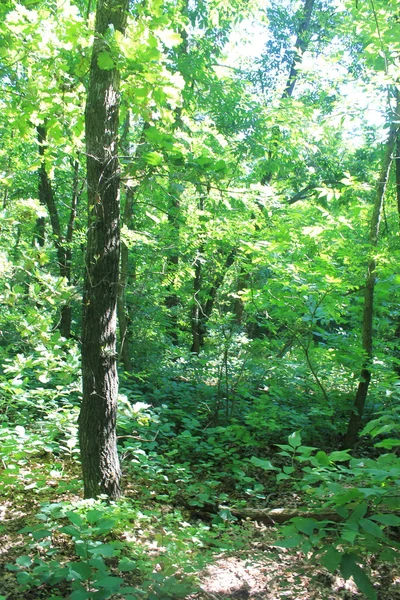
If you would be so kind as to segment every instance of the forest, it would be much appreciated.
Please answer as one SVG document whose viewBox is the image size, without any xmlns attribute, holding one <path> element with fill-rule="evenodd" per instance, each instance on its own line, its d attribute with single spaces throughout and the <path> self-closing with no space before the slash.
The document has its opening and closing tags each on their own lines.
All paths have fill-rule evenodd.
<svg viewBox="0 0 400 600">
<path fill-rule="evenodd" d="M 398 0 L 0 0 L 0 600 L 240 600 L 400 600 L 400 9 Z"/>
</svg>

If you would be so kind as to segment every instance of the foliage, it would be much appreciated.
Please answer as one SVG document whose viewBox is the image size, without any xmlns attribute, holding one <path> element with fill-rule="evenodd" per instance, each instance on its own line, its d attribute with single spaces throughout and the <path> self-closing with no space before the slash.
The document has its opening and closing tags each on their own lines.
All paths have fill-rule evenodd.
<svg viewBox="0 0 400 600">
<path fill-rule="evenodd" d="M 179 598 L 193 590 L 192 575 L 219 550 L 232 551 L 246 544 L 245 527 L 233 519 L 229 508 L 286 502 L 289 489 L 302 505 L 334 515 L 332 519 L 297 518 L 281 530 L 281 546 L 300 549 L 307 558 L 354 581 L 367 598 L 376 597 L 368 567 L 372 555 L 382 562 L 397 560 L 399 548 L 391 529 L 397 527 L 398 456 L 399 298 L 398 178 L 393 167 L 386 190 L 377 247 L 370 245 L 372 210 L 388 128 L 393 123 L 399 77 L 399 21 L 396 0 L 367 2 L 316 0 L 301 49 L 295 47 L 304 12 L 301 2 L 149 1 L 131 3 L 126 35 L 107 28 L 97 66 L 105 73 L 117 67 L 121 77 L 120 160 L 122 235 L 125 265 L 121 262 L 120 319 L 120 393 L 117 435 L 127 495 L 119 504 L 75 500 L 81 489 L 78 440 L 78 415 L 81 396 L 80 365 L 81 298 L 87 230 L 84 112 L 94 20 L 90 1 L 6 1 L 0 5 L 0 230 L 0 462 L 2 491 L 10 504 L 27 499 L 31 511 L 40 513 L 26 523 L 23 552 L 8 563 L 21 589 L 55 598 L 69 592 L 73 598 Z M 372 375 L 359 441 L 352 451 L 340 449 L 365 361 L 363 308 L 367 266 L 376 263 L 372 353 L 367 365 Z M 43 175 L 52 193 L 55 211 L 42 202 Z M 70 335 L 64 337 L 60 325 L 65 307 L 71 310 Z M 284 92 L 292 66 L 296 72 L 293 95 Z M 60 271 L 60 248 L 68 257 L 67 274 Z M 125 365 L 124 344 L 130 359 Z"/>
<path fill-rule="evenodd" d="M 300 431 L 288 436 L 288 444 L 278 444 L 280 451 L 278 455 L 284 457 L 287 462 L 277 475 L 277 482 L 289 482 L 293 489 L 307 497 L 309 507 L 322 510 L 322 518 L 305 516 L 292 518 L 290 523 L 282 528 L 282 534 L 287 536 L 276 544 L 285 548 L 300 547 L 310 561 L 316 560 L 333 573 L 338 569 L 345 579 L 352 577 L 360 590 L 371 600 L 377 599 L 376 592 L 365 570 L 358 565 L 366 562 L 368 556 L 380 557 L 383 561 L 394 562 L 398 556 L 400 545 L 391 537 L 390 528 L 399 526 L 400 520 L 394 511 L 398 510 L 397 484 L 400 466 L 399 457 L 393 453 L 386 453 L 374 458 L 352 458 L 348 451 L 334 451 L 330 453 L 302 444 Z M 252 462 L 257 466 L 267 470 L 278 470 L 270 464 L 253 457 Z M 385 449 L 385 440 L 374 445 Z"/>
</svg>

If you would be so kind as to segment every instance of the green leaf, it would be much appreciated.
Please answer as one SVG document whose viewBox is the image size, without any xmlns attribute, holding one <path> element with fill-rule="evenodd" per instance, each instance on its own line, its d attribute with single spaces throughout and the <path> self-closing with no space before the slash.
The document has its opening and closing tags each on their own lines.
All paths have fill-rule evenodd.
<svg viewBox="0 0 400 600">
<path fill-rule="evenodd" d="M 358 505 L 350 515 L 348 519 L 349 522 L 357 522 L 366 514 L 368 507 L 368 505 L 364 502 L 363 502 Z"/>
<path fill-rule="evenodd" d="M 100 544 L 100 545 L 93 547 L 89 549 L 90 554 L 95 555 L 106 557 L 110 557 L 115 556 L 116 552 L 117 552 L 114 546 L 110 544 Z"/>
<path fill-rule="evenodd" d="M 30 557 L 26 555 L 22 555 L 16 559 L 16 563 L 21 566 L 28 567 L 28 568 L 32 565 L 32 561 Z"/>
<path fill-rule="evenodd" d="M 275 445 L 283 450 L 291 452 L 293 451 L 293 448 L 291 446 L 284 444 L 275 444 Z M 279 453 L 282 454 L 284 453 Z"/>
<path fill-rule="evenodd" d="M 329 466 L 330 462 L 330 461 L 325 451 L 318 451 L 315 457 L 319 465 L 324 466 Z"/>
<path fill-rule="evenodd" d="M 123 578 L 117 577 L 109 576 L 105 576 L 99 578 L 95 580 L 94 581 L 95 586 L 103 588 L 106 588 L 114 591 L 119 589 L 124 582 Z"/>
<path fill-rule="evenodd" d="M 101 520 L 104 516 L 104 511 L 94 509 L 87 511 L 86 517 L 88 522 L 93 525 L 94 524 Z"/>
<path fill-rule="evenodd" d="M 297 432 L 293 432 L 288 438 L 288 443 L 291 447 L 292 448 L 299 448 L 297 447 L 301 446 L 301 432 L 299 431 L 295 431 Z"/>
<path fill-rule="evenodd" d="M 315 529 L 318 528 L 318 520 L 311 518 L 306 518 L 296 517 L 291 520 L 294 524 L 296 528 L 299 531 L 309 536 L 313 534 Z"/>
<path fill-rule="evenodd" d="M 391 514 L 379 514 L 377 515 L 371 516 L 370 519 L 372 519 L 381 523 L 386 526 L 399 526 L 400 524 L 400 519 L 397 515 Z"/>
<path fill-rule="evenodd" d="M 272 465 L 273 464 L 269 461 L 260 459 L 254 456 L 250 458 L 250 462 L 255 466 L 260 468 L 264 470 L 273 470 L 277 471 L 278 469 Z"/>
<path fill-rule="evenodd" d="M 366 519 L 362 518 L 359 522 L 363 530 L 369 534 L 375 537 L 380 538 L 384 538 L 384 535 L 380 527 L 375 522 L 370 520 L 371 519 Z"/>
<path fill-rule="evenodd" d="M 391 449 L 400 446 L 400 439 L 389 438 L 375 444 L 374 447 L 378 448 Z"/>
<path fill-rule="evenodd" d="M 330 462 L 343 462 L 351 460 L 351 456 L 348 451 L 335 451 L 331 453 L 330 453 L 328 457 Z"/>
<path fill-rule="evenodd" d="M 159 166 L 164 163 L 164 158 L 162 154 L 158 152 L 154 151 L 151 152 L 143 153 L 143 158 L 145 162 L 153 166 Z"/>
<path fill-rule="evenodd" d="M 92 567 L 85 562 L 72 562 L 68 564 L 70 577 L 74 579 L 78 579 L 84 581 L 90 578 L 92 574 Z"/>
<path fill-rule="evenodd" d="M 75 590 L 70 596 L 70 600 L 89 600 L 91 597 L 91 593 L 84 590 Z"/>
<path fill-rule="evenodd" d="M 114 62 L 109 52 L 104 51 L 99 54 L 97 58 L 97 62 L 100 69 L 105 70 L 110 70 L 114 68 L 115 66 Z"/>
<path fill-rule="evenodd" d="M 48 530 L 40 530 L 32 532 L 32 535 L 35 540 L 39 540 L 43 539 L 52 535 L 52 532 Z"/>
<path fill-rule="evenodd" d="M 342 575 L 346 580 L 352 577 L 359 590 L 366 595 L 369 600 L 377 600 L 377 594 L 370 580 L 364 570 L 356 562 L 357 558 L 353 555 L 347 553 L 342 556 L 340 571 Z"/>
<path fill-rule="evenodd" d="M 66 513 L 66 515 L 71 523 L 74 525 L 78 526 L 76 527 L 81 527 L 84 521 L 84 520 L 80 514 L 70 511 Z"/>
<path fill-rule="evenodd" d="M 30 573 L 26 572 L 21 572 L 17 574 L 16 578 L 18 583 L 23 586 L 27 585 L 27 584 L 32 582 L 32 577 Z"/>
<path fill-rule="evenodd" d="M 341 561 L 342 555 L 337 549 L 330 545 L 325 553 L 321 557 L 321 564 L 326 568 L 332 573 L 333 573 L 337 570 L 339 566 Z"/>
<path fill-rule="evenodd" d="M 60 532 L 65 533 L 68 535 L 72 536 L 70 537 L 75 537 L 80 536 L 80 530 L 75 527 L 71 525 L 68 525 L 61 528 L 60 527 Z"/>
<path fill-rule="evenodd" d="M 294 536 L 296 537 L 287 538 L 278 541 L 274 543 L 274 546 L 285 548 L 292 548 L 297 547 L 302 543 L 303 539 L 303 538 L 299 536 Z"/>
<path fill-rule="evenodd" d="M 120 560 L 118 566 L 118 570 L 123 572 L 127 572 L 135 570 L 137 567 L 137 563 L 128 559 L 129 558 L 124 557 L 124 558 Z"/>
<path fill-rule="evenodd" d="M 114 528 L 116 524 L 116 520 L 114 519 L 108 518 L 110 519 L 102 519 L 97 525 L 97 529 L 99 533 L 108 533 Z"/>
</svg>

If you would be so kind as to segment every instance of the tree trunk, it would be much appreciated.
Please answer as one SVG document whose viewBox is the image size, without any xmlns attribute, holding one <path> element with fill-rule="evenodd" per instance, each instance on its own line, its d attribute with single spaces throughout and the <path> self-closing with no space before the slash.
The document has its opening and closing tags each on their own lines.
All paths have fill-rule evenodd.
<svg viewBox="0 0 400 600">
<path fill-rule="evenodd" d="M 292 96 L 298 75 L 298 68 L 296 63 L 297 57 L 305 52 L 308 46 L 308 33 L 312 14 L 315 2 L 315 0 L 305 0 L 304 4 L 302 17 L 300 21 L 295 46 L 296 50 L 294 54 L 288 78 L 282 97 L 290 97 Z"/>
<path fill-rule="evenodd" d="M 398 125 L 393 123 L 391 126 L 377 186 L 375 199 L 371 221 L 369 240 L 371 248 L 371 257 L 368 264 L 364 297 L 363 323 L 362 330 L 362 345 L 365 357 L 360 376 L 360 380 L 356 394 L 353 407 L 345 437 L 343 441 L 343 447 L 348 448 L 354 447 L 361 426 L 364 409 L 371 378 L 371 363 L 373 356 L 373 339 L 374 293 L 377 275 L 374 249 L 378 246 L 379 229 L 383 200 L 390 172 L 396 140 Z"/>
<path fill-rule="evenodd" d="M 125 243 L 121 243 L 120 272 L 118 288 L 117 305 L 117 313 L 119 329 L 119 359 L 123 366 L 124 372 L 131 372 L 133 367 L 131 358 L 130 347 L 129 317 L 126 299 L 126 291 L 129 279 L 129 248 Z M 133 206 L 136 187 L 126 186 L 125 191 L 125 201 L 123 213 L 123 224 L 130 228 L 133 215 Z M 128 107 L 123 129 L 123 134 L 121 140 L 121 149 L 125 157 L 130 157 L 132 153 L 129 141 L 129 136 L 131 128 L 131 115 Z"/>
<path fill-rule="evenodd" d="M 116 422 L 118 385 L 116 341 L 116 313 L 120 243 L 120 203 L 119 199 L 120 177 L 118 155 L 118 139 L 120 76 L 117 68 L 102 70 L 98 64 L 99 55 L 110 50 L 104 36 L 113 29 L 124 32 L 126 23 L 129 0 L 99 0 L 96 13 L 95 34 L 91 61 L 88 92 L 85 115 L 88 200 L 88 232 L 83 304 L 82 353 L 83 396 L 79 422 L 79 435 L 85 498 L 89 498 L 104 494 L 115 500 L 121 493 L 121 474 L 116 443 Z"/>
<path fill-rule="evenodd" d="M 295 45 L 295 52 L 294 52 L 288 77 L 281 99 L 292 97 L 298 77 L 297 56 L 304 53 L 307 49 L 309 44 L 309 30 L 312 13 L 314 8 L 315 0 L 305 0 L 301 18 L 300 18 Z M 268 151 L 268 159 L 265 166 L 265 172 L 261 179 L 261 185 L 267 185 L 271 183 L 274 173 L 270 166 L 270 162 L 276 158 L 276 154 L 281 142 L 281 133 L 278 125 L 272 128 L 272 134 L 270 144 L 270 148 Z"/>
<path fill-rule="evenodd" d="M 177 190 L 170 184 L 169 192 L 170 198 L 170 205 L 168 211 L 168 221 L 171 227 L 172 252 L 167 258 L 167 263 L 166 270 L 167 276 L 170 281 L 167 288 L 167 295 L 165 299 L 165 304 L 168 316 L 167 332 L 174 346 L 178 344 L 178 316 L 177 312 L 180 304 L 180 300 L 174 289 L 174 282 L 176 278 L 179 262 L 179 255 L 178 251 L 179 243 L 179 223 L 180 201 Z"/>
<path fill-rule="evenodd" d="M 77 204 L 80 193 L 78 177 L 79 165 L 77 160 L 73 165 L 74 170 L 72 199 L 66 238 L 63 235 L 56 200 L 51 182 L 46 169 L 45 160 L 45 150 L 47 134 L 45 125 L 41 125 L 37 127 L 39 147 L 39 154 L 42 160 L 39 172 L 39 200 L 47 209 L 49 214 L 55 248 L 57 253 L 57 259 L 60 276 L 65 278 L 69 284 L 71 281 L 71 267 L 72 257 L 71 244 L 73 235 Z M 72 313 L 70 304 L 67 304 L 61 307 L 61 315 L 58 327 L 62 336 L 68 339 L 71 337 Z M 40 246 L 44 246 L 45 218 L 40 218 L 37 223 L 38 233 L 38 242 Z"/>
</svg>

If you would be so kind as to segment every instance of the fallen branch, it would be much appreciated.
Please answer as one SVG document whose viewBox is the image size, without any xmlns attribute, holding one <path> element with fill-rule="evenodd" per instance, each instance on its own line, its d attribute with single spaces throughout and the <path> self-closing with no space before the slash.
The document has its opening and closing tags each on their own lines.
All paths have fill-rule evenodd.
<svg viewBox="0 0 400 600">
<path fill-rule="evenodd" d="M 286 522 L 296 517 L 307 518 L 312 518 L 318 521 L 328 520 L 335 522 L 339 522 L 344 520 L 337 512 L 327 509 L 322 509 L 310 510 L 301 507 L 297 508 L 283 508 L 267 509 L 251 508 L 229 509 L 230 513 L 237 518 L 242 519 L 248 519 L 261 522 L 272 526 Z M 229 507 L 221 506 L 220 509 L 225 509 Z"/>
<path fill-rule="evenodd" d="M 258 508 L 250 508 L 232 509 L 225 506 L 220 506 L 219 510 L 229 510 L 232 515 L 237 518 L 243 520 L 254 520 L 272 526 L 286 522 L 294 518 L 310 518 L 320 522 L 325 520 L 337 523 L 345 521 L 346 519 L 333 510 L 328 508 L 323 508 L 311 510 L 304 507 L 266 509 Z M 399 516 L 399 510 L 391 510 L 387 508 L 382 508 L 378 513 L 391 514 Z M 367 514 L 374 514 L 375 511 L 368 511 Z"/>
</svg>

